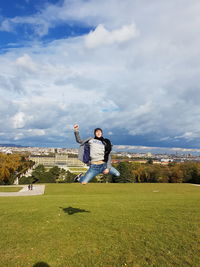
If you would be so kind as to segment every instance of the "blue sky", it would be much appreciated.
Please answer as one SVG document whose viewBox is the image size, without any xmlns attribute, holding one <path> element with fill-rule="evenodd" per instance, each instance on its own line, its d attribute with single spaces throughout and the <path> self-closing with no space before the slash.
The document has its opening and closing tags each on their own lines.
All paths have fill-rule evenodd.
<svg viewBox="0 0 200 267">
<path fill-rule="evenodd" d="M 162 147 L 200 148 L 200 127 L 198 122 L 200 117 L 200 108 L 199 104 L 200 96 L 199 80 L 200 56 L 199 50 L 200 42 L 200 4 L 198 0 L 171 0 L 167 1 L 129 0 L 84 0 L 38 1 L 28 0 L 14 1 L 8 0 L 0 3 L 0 133 L 0 143 L 12 143 L 24 145 L 41 146 L 75 147 L 72 125 L 78 122 L 83 138 L 92 135 L 94 127 L 100 127 L 104 129 L 104 135 L 108 137 L 117 145 Z"/>
<path fill-rule="evenodd" d="M 34 33 L 34 26 L 26 23 L 17 23 L 16 28 L 10 31 L 6 30 L 0 31 L 0 42 L 1 48 L 16 47 L 23 46 L 26 42 L 37 41 L 48 42 L 59 39 L 73 37 L 78 36 L 89 33 L 89 31 L 93 29 L 92 27 L 80 24 L 76 24 L 76 22 L 71 21 L 70 23 L 66 22 L 58 22 L 58 24 L 54 25 L 49 29 L 47 34 L 40 36 Z M 13 1 L 9 0 L 1 2 L 0 13 L 0 17 L 1 21 L 5 21 L 7 19 L 22 18 L 31 17 L 41 14 L 39 13 L 50 5 L 56 5 L 62 8 L 63 1 L 52 0 L 48 1 L 39 1 L 29 0 Z"/>
</svg>

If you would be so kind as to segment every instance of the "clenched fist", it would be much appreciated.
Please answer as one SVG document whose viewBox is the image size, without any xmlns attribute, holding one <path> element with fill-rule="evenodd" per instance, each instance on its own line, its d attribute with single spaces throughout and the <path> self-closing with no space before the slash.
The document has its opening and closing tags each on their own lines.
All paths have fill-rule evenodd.
<svg viewBox="0 0 200 267">
<path fill-rule="evenodd" d="M 79 129 L 79 125 L 77 124 L 74 125 L 74 130 L 78 130 Z"/>
</svg>

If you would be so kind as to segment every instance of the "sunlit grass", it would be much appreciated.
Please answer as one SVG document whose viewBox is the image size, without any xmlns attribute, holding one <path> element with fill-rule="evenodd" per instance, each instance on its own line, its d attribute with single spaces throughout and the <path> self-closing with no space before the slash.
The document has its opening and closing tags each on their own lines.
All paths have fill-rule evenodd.
<svg viewBox="0 0 200 267">
<path fill-rule="evenodd" d="M 21 187 L 16 187 L 4 186 L 0 186 L 0 192 L 17 192 L 21 190 L 23 188 Z"/>
<path fill-rule="evenodd" d="M 85 172 L 89 169 L 82 167 L 83 168 L 79 167 L 81 168 L 73 167 L 69 167 L 70 172 L 71 171 L 78 172 Z"/>
<path fill-rule="evenodd" d="M 52 267 L 63 266 L 76 267 L 83 266 L 87 267 L 126 266 L 199 266 L 200 252 L 200 188 L 187 184 L 94 184 L 90 183 L 86 187 L 79 184 L 50 184 L 46 185 L 45 195 L 41 196 L 0 198 L 1 233 L 0 246 L 1 251 L 0 266 L 33 266 L 36 262 L 44 261 Z"/>
</svg>

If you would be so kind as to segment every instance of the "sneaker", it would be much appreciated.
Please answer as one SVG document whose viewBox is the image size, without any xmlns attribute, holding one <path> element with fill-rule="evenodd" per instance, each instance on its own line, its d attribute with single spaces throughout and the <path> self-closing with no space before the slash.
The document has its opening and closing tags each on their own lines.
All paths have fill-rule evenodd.
<svg viewBox="0 0 200 267">
<path fill-rule="evenodd" d="M 74 182 L 79 182 L 80 178 L 81 177 L 83 173 L 78 174 L 74 179 Z"/>
</svg>

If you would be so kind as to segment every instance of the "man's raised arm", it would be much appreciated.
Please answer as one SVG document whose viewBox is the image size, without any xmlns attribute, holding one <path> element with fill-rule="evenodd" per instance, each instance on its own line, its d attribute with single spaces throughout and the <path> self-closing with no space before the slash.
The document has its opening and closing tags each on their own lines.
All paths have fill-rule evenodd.
<svg viewBox="0 0 200 267">
<path fill-rule="evenodd" d="M 81 140 L 79 132 L 79 126 L 80 125 L 76 124 L 74 126 L 74 131 L 76 142 L 77 142 L 81 144 L 85 141 L 83 140 Z"/>
</svg>

